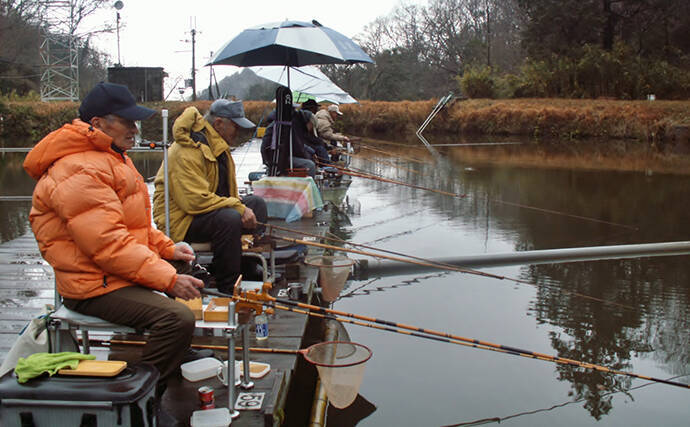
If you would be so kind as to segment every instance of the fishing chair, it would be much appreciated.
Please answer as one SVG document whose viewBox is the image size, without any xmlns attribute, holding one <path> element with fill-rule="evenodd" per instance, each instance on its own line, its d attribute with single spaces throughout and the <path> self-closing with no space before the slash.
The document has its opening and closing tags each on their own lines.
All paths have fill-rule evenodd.
<svg viewBox="0 0 690 427">
<path fill-rule="evenodd" d="M 275 280 L 275 252 L 273 249 L 273 244 L 269 244 L 245 248 L 243 244 L 242 257 L 253 258 L 258 259 L 263 269 L 263 282 L 266 282 Z M 210 242 L 205 242 L 201 243 L 189 243 L 196 255 L 196 263 L 206 266 L 211 264 L 213 257 L 213 255 Z M 270 261 L 270 276 L 269 273 L 268 263 L 264 255 L 267 251 Z M 244 244 L 244 235 L 243 237 L 243 242 Z"/>
<path fill-rule="evenodd" d="M 71 350 L 64 341 L 67 337 L 74 337 L 73 333 L 77 331 L 81 331 L 83 354 L 90 354 L 90 344 L 89 331 L 96 331 L 120 333 L 124 334 L 129 333 L 136 333 L 137 331 L 133 328 L 112 323 L 96 317 L 82 314 L 69 309 L 62 304 L 62 298 L 57 289 L 57 284 L 55 280 L 55 310 L 50 316 L 49 326 L 54 332 L 55 339 L 51 344 L 50 352 L 54 353 L 58 352 Z"/>
</svg>

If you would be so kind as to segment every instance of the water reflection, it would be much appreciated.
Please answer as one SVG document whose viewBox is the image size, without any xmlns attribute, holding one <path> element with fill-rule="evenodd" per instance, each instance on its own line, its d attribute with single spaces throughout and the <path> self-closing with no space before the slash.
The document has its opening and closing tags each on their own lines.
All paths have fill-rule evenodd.
<svg viewBox="0 0 690 427">
<path fill-rule="evenodd" d="M 353 234 L 352 240 L 429 258 L 492 252 L 690 240 L 690 211 L 687 205 L 690 182 L 688 176 L 558 169 L 534 169 L 465 162 L 450 153 L 438 163 L 394 160 L 387 156 L 385 164 L 373 156 L 357 158 L 356 167 L 388 178 L 455 193 L 455 198 L 374 181 L 359 181 L 349 194 L 361 197 L 364 215 L 345 228 Z M 690 282 L 686 256 L 525 266 L 519 268 L 519 277 L 536 285 L 533 297 L 526 307 L 508 305 L 501 310 L 525 310 L 540 331 L 515 330 L 516 336 L 537 342 L 543 337 L 551 348 L 549 354 L 662 378 L 690 373 Z M 336 308 L 364 313 L 422 326 L 442 312 L 447 326 L 472 324 L 476 315 L 489 319 L 493 306 L 471 313 L 449 312 L 431 292 L 415 291 L 434 282 L 433 289 L 442 288 L 449 277 L 373 278 L 364 283 L 350 282 Z M 664 401 L 665 392 L 683 398 L 673 387 L 657 386 L 649 402 L 627 393 L 640 386 L 639 380 L 565 365 L 553 365 L 554 377 L 570 389 L 564 396 L 554 384 L 549 384 L 547 396 L 562 396 L 581 403 L 593 422 L 613 417 L 619 424 L 635 424 L 640 420 L 612 408 L 625 404 L 654 410 L 667 404 L 664 415 L 671 426 L 684 418 L 683 409 Z M 361 392 L 381 408 L 367 421 L 374 425 L 385 425 L 397 418 L 381 404 L 388 397 L 376 393 L 381 387 L 365 383 Z M 584 418 L 568 409 L 560 409 L 569 414 L 566 422 L 557 415 L 541 415 L 541 423 L 589 424 Z M 409 342 L 403 357 L 421 361 L 430 357 L 426 345 Z M 440 412 L 487 413 L 483 405 L 457 404 Z M 350 330 L 352 337 L 369 343 L 384 341 L 377 332 Z M 487 338 L 504 333 L 487 322 L 474 331 L 477 338 Z M 506 288 L 497 288 L 481 291 L 495 300 L 505 300 Z M 453 302 L 466 292 L 459 286 L 442 297 Z M 405 364 L 393 362 L 385 381 L 395 384 L 396 366 Z M 398 358 L 381 344 L 374 344 L 373 352 Z M 497 407 L 514 397 L 492 395 L 492 403 Z M 396 408 L 414 421 L 414 403 L 407 408 Z M 422 384 L 417 391 L 422 394 L 438 392 L 438 383 L 428 389 Z M 613 305 L 578 297 L 578 293 L 617 303 Z M 519 384 L 502 385 L 507 395 L 520 389 Z M 444 416 L 425 418 L 430 424 L 443 424 Z M 406 400 L 393 384 L 386 392 Z M 412 292 L 424 299 L 423 303 L 409 299 Z M 522 346 L 508 337 L 500 343 Z M 488 392 L 472 381 L 476 393 Z M 418 396 L 427 406 L 438 403 Z M 536 400 L 533 408 L 547 407 Z M 446 372 L 447 382 L 455 378 Z M 507 366 L 518 362 L 504 360 Z M 520 203 L 522 207 L 502 202 Z M 372 375 L 380 381 L 383 375 Z M 535 420 L 524 420 L 526 426 Z"/>
<path fill-rule="evenodd" d="M 22 166 L 26 153 L 5 153 L 0 156 L 0 196 L 31 196 L 36 182 L 27 175 Z M 0 243 L 14 239 L 24 234 L 30 230 L 28 217 L 31 205 L 31 201 L 7 201 L 0 200 Z M 130 155 L 138 171 L 146 178 L 154 177 L 161 163 L 162 153 L 131 153 Z"/>
</svg>

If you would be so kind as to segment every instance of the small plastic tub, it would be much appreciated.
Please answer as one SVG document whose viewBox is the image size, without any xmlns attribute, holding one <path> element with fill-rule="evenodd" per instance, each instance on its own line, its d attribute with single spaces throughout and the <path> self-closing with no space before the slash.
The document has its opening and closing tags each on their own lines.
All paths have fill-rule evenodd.
<svg viewBox="0 0 690 427">
<path fill-rule="evenodd" d="M 221 361 L 212 357 L 208 357 L 185 363 L 180 366 L 182 375 L 186 380 L 193 382 L 198 381 L 216 376 L 218 370 L 222 363 Z"/>
<path fill-rule="evenodd" d="M 191 427 L 226 427 L 230 425 L 231 421 L 231 417 L 228 408 L 216 408 L 214 409 L 193 411 L 190 421 Z"/>
</svg>

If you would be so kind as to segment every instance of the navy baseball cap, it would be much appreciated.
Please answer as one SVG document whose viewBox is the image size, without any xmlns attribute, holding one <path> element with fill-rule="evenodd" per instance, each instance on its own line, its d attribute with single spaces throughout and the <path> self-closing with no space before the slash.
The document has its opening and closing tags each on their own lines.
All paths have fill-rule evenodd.
<svg viewBox="0 0 690 427">
<path fill-rule="evenodd" d="M 225 99 L 218 99 L 212 103 L 210 110 L 210 114 L 216 116 L 230 119 L 243 128 L 254 128 L 256 125 L 245 117 L 242 101 L 232 101 Z"/>
<path fill-rule="evenodd" d="M 88 122 L 94 117 L 103 117 L 110 114 L 129 120 L 143 120 L 152 116 L 156 111 L 145 107 L 136 105 L 136 101 L 126 86 L 112 83 L 103 82 L 99 82 L 84 98 L 79 108 L 79 116 L 82 121 Z"/>
</svg>

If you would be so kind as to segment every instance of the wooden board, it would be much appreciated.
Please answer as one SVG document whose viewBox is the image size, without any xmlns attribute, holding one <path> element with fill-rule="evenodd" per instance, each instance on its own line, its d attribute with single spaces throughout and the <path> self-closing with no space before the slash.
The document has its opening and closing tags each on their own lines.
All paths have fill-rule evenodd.
<svg viewBox="0 0 690 427">
<path fill-rule="evenodd" d="M 120 373 L 127 366 L 127 362 L 123 361 L 80 360 L 76 369 L 60 369 L 57 373 L 61 375 L 84 376 L 112 377 Z"/>
<path fill-rule="evenodd" d="M 196 320 L 202 320 L 203 316 L 202 315 L 202 298 L 196 298 L 188 300 L 183 299 L 179 297 L 175 300 L 189 307 L 193 313 Z M 227 320 L 227 315 L 226 318 Z"/>
</svg>

